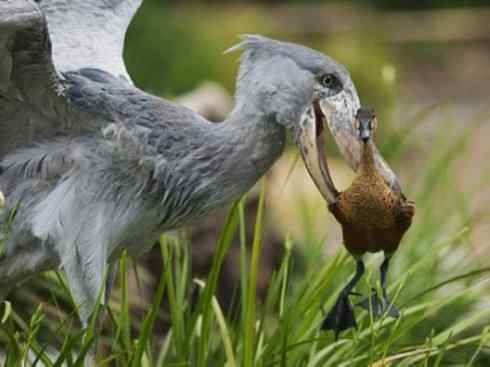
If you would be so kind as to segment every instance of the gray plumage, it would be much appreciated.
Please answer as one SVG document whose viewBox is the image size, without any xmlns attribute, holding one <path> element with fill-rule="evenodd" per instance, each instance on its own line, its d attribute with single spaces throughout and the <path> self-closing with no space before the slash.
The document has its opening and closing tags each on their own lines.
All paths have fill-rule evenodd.
<svg viewBox="0 0 490 367">
<path fill-rule="evenodd" d="M 236 200 L 260 178 L 280 155 L 284 147 L 287 129 L 298 135 L 298 123 L 315 98 L 331 99 L 336 114 L 330 122 L 333 133 L 351 134 L 350 124 L 359 104 L 357 93 L 345 68 L 323 54 L 301 46 L 249 35 L 235 48 L 243 51 L 237 85 L 235 109 L 224 123 L 214 124 L 188 109 L 144 92 L 133 86 L 121 58 L 125 31 L 141 0 L 43 0 L 38 4 L 30 0 L 1 0 L 0 9 L 0 187 L 7 199 L 7 213 L 16 207 L 16 216 L 7 234 L 5 253 L 0 262 L 0 293 L 6 294 L 10 287 L 43 270 L 59 268 L 65 272 L 82 320 L 86 324 L 110 263 L 115 261 L 123 248 L 136 255 L 148 249 L 162 233 Z M 320 81 L 323 75 L 334 75 L 335 83 L 326 87 Z M 7 220 L 6 216 L 0 220 L 5 227 Z"/>
</svg>

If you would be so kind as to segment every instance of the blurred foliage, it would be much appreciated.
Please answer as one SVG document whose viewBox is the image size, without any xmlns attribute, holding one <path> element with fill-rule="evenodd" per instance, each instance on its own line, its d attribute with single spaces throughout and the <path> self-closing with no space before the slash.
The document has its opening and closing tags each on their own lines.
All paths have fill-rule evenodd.
<svg viewBox="0 0 490 367">
<path fill-rule="evenodd" d="M 393 9 L 402 9 L 406 10 L 415 9 L 446 8 L 462 7 L 477 6 L 489 6 L 489 0 L 419 0 L 415 1 L 393 0 L 368 0 L 367 2 L 372 5 L 380 8 Z M 357 2 L 352 3 L 361 3 L 362 1 Z"/>
<path fill-rule="evenodd" d="M 199 6 L 176 10 L 166 5 L 148 1 L 143 4 L 128 33 L 125 54 L 127 66 L 137 85 L 149 91 L 166 96 L 173 96 L 187 92 L 205 80 L 217 80 L 232 92 L 237 66 L 237 54 L 222 56 L 223 52 L 237 42 L 239 33 L 254 32 L 266 32 L 265 22 L 254 14 L 242 13 L 238 19 L 228 19 L 208 9 Z"/>
<path fill-rule="evenodd" d="M 170 4 L 180 4 L 184 3 L 189 4 L 224 4 L 228 5 L 233 4 L 248 4 L 252 3 L 257 4 L 313 4 L 336 3 L 344 3 L 360 5 L 368 4 L 379 8 L 392 9 L 402 9 L 406 10 L 415 9 L 446 8 L 476 6 L 489 6 L 489 0 L 419 0 L 415 1 L 397 0 L 338 0 L 334 1 L 308 0 L 257 0 L 253 1 L 247 0 L 191 0 L 185 1 L 171 0 L 145 0 L 157 4 L 163 3 Z"/>
</svg>

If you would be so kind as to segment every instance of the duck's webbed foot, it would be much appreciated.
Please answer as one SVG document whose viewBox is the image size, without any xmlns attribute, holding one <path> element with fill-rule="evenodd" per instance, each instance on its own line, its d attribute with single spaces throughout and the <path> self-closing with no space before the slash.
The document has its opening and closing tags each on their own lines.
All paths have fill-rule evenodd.
<svg viewBox="0 0 490 367">
<path fill-rule="evenodd" d="M 337 339 L 340 332 L 353 328 L 357 328 L 354 312 L 349 300 L 349 295 L 360 295 L 352 291 L 358 281 L 364 273 L 364 264 L 360 259 L 357 263 L 357 268 L 354 276 L 341 292 L 334 306 L 328 313 L 322 324 L 321 329 L 324 330 L 332 330 L 335 335 L 335 339 Z"/>
<path fill-rule="evenodd" d="M 385 314 L 393 318 L 399 318 L 400 314 L 399 310 L 393 305 L 386 295 L 386 294 L 381 298 L 378 297 L 376 289 L 373 288 L 369 297 L 363 300 L 356 305 L 368 311 L 369 312 L 371 306 L 373 315 L 375 318 L 379 318 Z"/>
<path fill-rule="evenodd" d="M 340 332 L 347 330 L 351 328 L 357 328 L 357 324 L 355 318 L 354 312 L 349 300 L 349 294 L 343 290 L 333 307 L 327 315 L 323 322 L 321 326 L 322 330 L 332 330 L 335 335 L 335 339 L 337 339 Z"/>
</svg>

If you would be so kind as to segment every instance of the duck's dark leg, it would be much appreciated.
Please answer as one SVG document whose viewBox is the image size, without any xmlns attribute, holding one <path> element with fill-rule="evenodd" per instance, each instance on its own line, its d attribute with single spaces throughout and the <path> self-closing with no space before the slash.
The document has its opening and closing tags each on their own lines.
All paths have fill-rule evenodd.
<svg viewBox="0 0 490 367">
<path fill-rule="evenodd" d="M 392 303 L 389 299 L 387 295 L 386 286 L 386 281 L 388 269 L 389 265 L 390 257 L 386 256 L 380 268 L 381 282 L 383 297 L 383 303 L 385 308 L 383 312 L 386 311 L 388 316 L 395 318 L 399 317 L 400 313 L 396 307 Z"/>
<path fill-rule="evenodd" d="M 321 326 L 322 330 L 332 330 L 335 334 L 335 339 L 337 339 L 340 332 L 352 328 L 356 328 L 357 325 L 352 307 L 349 301 L 349 296 L 357 283 L 362 276 L 365 270 L 364 264 L 361 260 L 357 260 L 356 273 L 346 286 L 342 290 L 335 304 L 326 317 Z"/>
<path fill-rule="evenodd" d="M 378 298 L 376 289 L 372 289 L 370 297 L 371 301 L 367 298 L 360 302 L 359 306 L 369 311 L 370 307 L 370 302 L 372 308 L 373 314 L 376 318 L 380 317 L 385 313 L 389 316 L 395 318 L 399 317 L 400 314 L 398 310 L 391 302 L 388 297 L 386 289 L 386 284 L 387 274 L 389 266 L 390 257 L 386 256 L 380 268 L 381 283 L 382 291 L 382 298 L 381 300 Z"/>
</svg>

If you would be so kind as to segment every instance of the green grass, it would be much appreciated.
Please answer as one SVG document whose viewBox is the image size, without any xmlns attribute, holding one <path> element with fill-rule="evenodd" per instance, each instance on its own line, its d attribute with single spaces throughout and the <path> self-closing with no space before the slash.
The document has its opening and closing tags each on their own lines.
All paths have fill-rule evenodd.
<svg viewBox="0 0 490 367">
<path fill-rule="evenodd" d="M 208 279 L 192 279 L 191 246 L 185 239 L 161 238 L 162 271 L 157 290 L 140 323 L 130 308 L 130 297 L 128 275 L 132 260 L 123 254 L 119 270 L 118 301 L 107 308 L 104 334 L 99 336 L 94 322 L 86 331 L 79 330 L 75 312 L 68 314 L 54 311 L 65 308 L 56 303 L 39 305 L 31 317 L 8 302 L 0 310 L 0 348 L 4 346 L 5 366 L 81 366 L 86 353 L 99 342 L 98 366 L 225 366 L 229 367 L 274 366 L 490 366 L 490 265 L 474 257 L 470 236 L 474 224 L 478 219 L 470 208 L 470 194 L 457 190 L 455 160 L 465 156 L 471 134 L 475 131 L 470 129 L 468 133 L 449 137 L 446 130 L 435 139 L 438 148 L 426 159 L 416 178 L 406 185 L 408 196 L 417 202 L 416 220 L 395 257 L 389 273 L 389 292 L 402 313 L 401 318 L 374 320 L 367 312 L 356 309 L 359 328 L 343 334 L 337 342 L 332 334 L 320 330 L 324 310 L 332 306 L 339 291 L 354 269 L 354 263 L 343 249 L 328 258 L 309 257 L 299 266 L 292 250 L 305 251 L 309 244 L 296 244 L 290 239 L 285 240 L 283 261 L 271 278 L 266 296 L 259 302 L 257 295 L 257 283 L 262 247 L 269 245 L 261 240 L 264 229 L 264 183 L 256 219 L 254 237 L 247 238 L 245 232 L 244 200 L 233 206 L 221 231 Z M 239 310 L 224 311 L 215 295 L 222 264 L 235 235 L 239 238 L 241 254 L 240 270 L 241 276 Z M 53 300 L 69 303 L 71 298 L 61 277 L 53 277 L 52 272 L 39 281 Z M 368 273 L 358 288 L 364 292 L 378 282 L 379 256 L 370 256 L 367 261 Z M 401 141 L 406 134 L 397 134 L 384 150 L 396 156 L 403 156 L 412 144 Z M 171 326 L 165 337 L 155 331 L 162 319 L 162 302 Z M 29 295 L 26 291 L 21 298 L 29 304 Z"/>
</svg>

